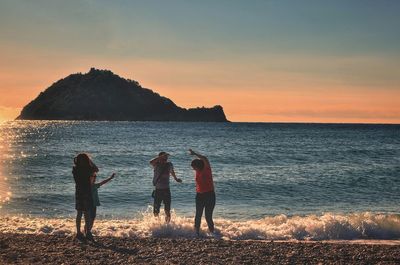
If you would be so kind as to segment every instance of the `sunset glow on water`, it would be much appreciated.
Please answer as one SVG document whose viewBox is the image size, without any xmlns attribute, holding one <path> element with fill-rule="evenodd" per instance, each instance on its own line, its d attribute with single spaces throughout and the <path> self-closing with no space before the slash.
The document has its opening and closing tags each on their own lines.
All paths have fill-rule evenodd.
<svg viewBox="0 0 400 265">
<path fill-rule="evenodd" d="M 8 177 L 6 177 L 6 173 L 2 171 L 4 170 L 2 166 L 4 162 L 0 164 L 0 207 L 2 207 L 3 203 L 5 203 L 9 201 L 12 194 L 9 187 L 8 182 Z M 8 153 L 8 148 L 7 143 L 8 145 L 8 138 L 6 141 L 6 135 L 4 131 L 3 130 L 0 136 L 0 160 L 3 161 L 7 161 L 9 157 L 6 157 Z M 2 126 L 0 121 L 0 127 Z"/>
<path fill-rule="evenodd" d="M 112 223 L 119 222 L 114 235 L 126 235 L 130 233 L 180 236 L 184 235 L 191 236 L 191 224 L 194 213 L 194 174 L 190 167 L 191 158 L 187 152 L 188 148 L 195 147 L 199 150 L 206 150 L 212 165 L 217 197 L 216 217 L 227 238 L 246 239 L 277 239 L 306 238 L 321 239 L 380 238 L 393 239 L 400 235 L 398 168 L 400 144 L 399 125 L 351 125 L 216 123 L 93 122 L 64 121 L 16 121 L 1 124 L 1 175 L 2 215 L 13 219 L 21 231 L 56 233 L 71 233 L 71 228 L 63 227 L 74 216 L 74 183 L 71 172 L 73 156 L 82 151 L 89 152 L 100 169 L 98 179 L 104 179 L 115 171 L 118 177 L 99 190 L 101 202 L 98 212 L 100 222 L 97 234 L 107 234 Z M 159 227 L 155 224 L 143 227 L 149 220 L 151 211 L 152 169 L 147 162 L 161 150 L 168 151 L 178 176 L 183 179 L 183 184 L 171 183 L 172 201 L 175 217 L 173 227 Z M 122 220 L 130 220 L 130 228 L 124 226 Z M 41 218 L 49 218 L 44 224 Z"/>
</svg>

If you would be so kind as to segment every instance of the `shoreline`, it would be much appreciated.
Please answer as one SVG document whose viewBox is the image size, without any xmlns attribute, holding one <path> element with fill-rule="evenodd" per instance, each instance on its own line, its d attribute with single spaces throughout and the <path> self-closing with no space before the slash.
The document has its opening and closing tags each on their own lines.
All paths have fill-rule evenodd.
<svg viewBox="0 0 400 265">
<path fill-rule="evenodd" d="M 288 217 L 282 215 L 270 217 L 258 220 L 238 221 L 218 218 L 214 219 L 217 230 L 217 237 L 227 240 L 238 240 L 242 241 L 251 240 L 268 242 L 272 240 L 276 242 L 317 242 L 332 243 L 394 245 L 400 244 L 399 215 L 388 215 L 365 213 L 360 213 L 346 216 L 327 214 L 322 216 Z M 126 238 L 130 237 L 141 238 L 153 237 L 158 238 L 180 238 L 195 239 L 196 235 L 193 226 L 193 218 L 176 215 L 173 211 L 171 223 L 165 224 L 163 217 L 156 219 L 150 211 L 145 211 L 140 218 L 122 219 L 97 219 L 93 231 L 93 235 L 102 237 L 106 236 Z M 74 235 L 76 228 L 74 217 L 66 218 L 47 218 L 12 216 L 0 217 L 0 233 L 35 234 L 70 236 Z M 201 235 L 207 239 L 207 228 L 206 223 L 202 221 Z"/>
<path fill-rule="evenodd" d="M 345 241 L 272 241 L 242 240 L 238 241 L 232 240 L 169 238 L 112 237 L 108 236 L 96 237 L 96 243 L 89 242 L 83 243 L 70 236 L 34 234 L 0 233 L 0 258 L 1 264 L 91 264 L 158 264 L 162 263 L 173 264 L 299 264 L 400 264 L 400 240 L 394 244 L 382 244 L 381 240 L 375 241 L 371 244 L 364 244 Z"/>
</svg>

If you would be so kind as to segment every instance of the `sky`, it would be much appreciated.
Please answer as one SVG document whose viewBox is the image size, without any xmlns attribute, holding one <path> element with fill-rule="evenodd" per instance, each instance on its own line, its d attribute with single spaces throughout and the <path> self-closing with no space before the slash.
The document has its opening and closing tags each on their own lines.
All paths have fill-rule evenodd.
<svg viewBox="0 0 400 265">
<path fill-rule="evenodd" d="M 179 106 L 189 107 L 222 105 L 229 120 L 251 122 L 281 122 L 400 123 L 400 15 L 400 0 L 338 0 L 332 1 L 310 0 L 264 0 L 260 1 L 216 0 L 191 1 L 187 0 L 132 1 L 74 0 L 65 1 L 49 0 L 0 0 L 0 120 L 16 118 L 23 107 L 54 82 L 72 73 L 88 72 L 91 67 L 110 70 L 123 77 L 136 80 L 143 86 L 171 99 Z"/>
</svg>

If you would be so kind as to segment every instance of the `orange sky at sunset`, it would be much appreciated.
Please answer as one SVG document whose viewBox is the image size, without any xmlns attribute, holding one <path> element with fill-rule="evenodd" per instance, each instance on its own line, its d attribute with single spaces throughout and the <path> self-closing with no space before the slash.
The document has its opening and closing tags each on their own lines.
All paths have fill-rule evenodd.
<svg viewBox="0 0 400 265">
<path fill-rule="evenodd" d="M 121 77 L 136 80 L 143 86 L 171 99 L 179 106 L 187 107 L 222 105 L 229 120 L 245 122 L 323 122 L 346 123 L 400 123 L 400 65 L 399 38 L 395 34 L 398 22 L 397 15 L 389 8 L 379 6 L 374 9 L 362 8 L 354 3 L 349 6 L 330 3 L 330 9 L 323 5 L 315 4 L 312 9 L 300 6 L 288 9 L 284 3 L 256 1 L 251 5 L 236 2 L 230 6 L 212 4 L 216 6 L 181 4 L 180 8 L 187 8 L 186 14 L 168 6 L 175 15 L 167 14 L 157 5 L 141 3 L 122 6 L 107 3 L 87 2 L 48 4 L 44 6 L 6 1 L 0 13 L 0 120 L 15 119 L 23 107 L 54 82 L 70 74 L 79 72 L 86 73 L 91 67 L 110 70 Z M 216 12 L 220 15 L 204 20 L 206 16 Z M 47 12 L 58 15 L 47 17 Z M 242 12 L 243 7 L 251 12 Z M 82 6 L 76 12 L 78 3 Z M 349 11 L 343 16 L 343 10 Z"/>
<path fill-rule="evenodd" d="M 335 80 L 323 80 L 304 74 L 287 74 L 275 71 L 265 72 L 234 65 L 219 65 L 211 62 L 183 63 L 148 61 L 138 61 L 130 62 L 126 60 L 102 62 L 94 58 L 86 60 L 96 62 L 92 64 L 80 59 L 60 66 L 54 63 L 53 67 L 38 68 L 44 61 L 40 58 L 35 58 L 24 67 L 19 67 L 18 63 L 10 70 L 10 65 L 1 65 L 0 86 L 0 118 L 5 119 L 12 119 L 18 116 L 22 106 L 28 103 L 53 82 L 74 72 L 87 72 L 91 66 L 103 69 L 109 69 L 122 77 L 137 80 L 142 86 L 150 88 L 164 96 L 171 98 L 176 104 L 185 107 L 222 105 L 230 121 L 291 122 L 323 122 L 400 123 L 400 91 L 393 88 L 382 90 L 354 85 L 350 86 Z M 245 76 L 240 75 L 245 72 Z"/>
</svg>

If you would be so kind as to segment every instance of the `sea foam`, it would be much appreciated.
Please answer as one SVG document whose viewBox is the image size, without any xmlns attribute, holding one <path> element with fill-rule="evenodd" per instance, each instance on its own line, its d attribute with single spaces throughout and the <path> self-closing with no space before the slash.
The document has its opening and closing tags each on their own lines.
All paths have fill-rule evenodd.
<svg viewBox="0 0 400 265">
<path fill-rule="evenodd" d="M 298 216 L 291 216 L 279 215 L 256 220 L 238 221 L 215 218 L 215 225 L 223 239 L 238 240 L 336 240 L 377 239 L 400 239 L 400 215 L 392 214 L 379 214 L 364 212 L 366 213 L 338 214 L 326 213 L 322 215 Z M 178 216 L 173 212 L 171 222 L 166 224 L 162 215 L 158 218 L 152 217 L 151 210 L 141 213 L 141 217 L 129 220 L 113 219 L 100 219 L 95 222 L 93 233 L 98 236 L 135 237 L 194 238 L 193 218 Z M 0 233 L 9 233 L 68 235 L 73 235 L 75 231 L 75 222 L 74 218 L 53 219 L 12 216 L 0 217 Z M 202 230 L 204 234 L 208 229 L 203 219 Z"/>
</svg>

